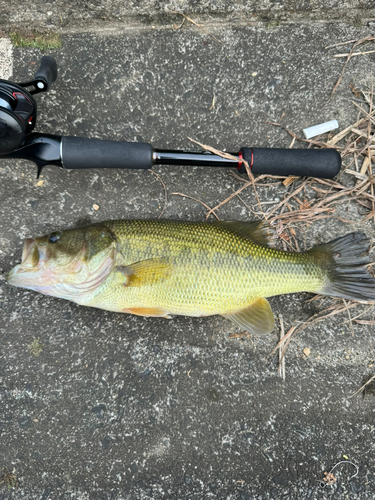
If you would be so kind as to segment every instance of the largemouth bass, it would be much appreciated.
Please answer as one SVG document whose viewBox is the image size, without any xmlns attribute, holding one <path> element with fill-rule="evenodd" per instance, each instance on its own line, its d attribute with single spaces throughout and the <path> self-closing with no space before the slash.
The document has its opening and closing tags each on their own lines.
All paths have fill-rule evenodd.
<svg viewBox="0 0 375 500">
<path fill-rule="evenodd" d="M 369 241 L 362 233 L 352 233 L 303 253 L 293 253 L 278 250 L 269 246 L 270 229 L 263 223 L 223 222 L 211 223 L 151 220 L 119 220 L 104 222 L 85 227 L 55 232 L 42 237 L 25 240 L 21 264 L 17 265 L 7 276 L 9 284 L 30 289 L 45 294 L 70 300 L 82 305 L 145 316 L 170 318 L 170 315 L 205 316 L 220 314 L 252 333 L 270 333 L 274 327 L 274 316 L 266 297 L 303 291 L 357 300 L 375 300 L 375 279 L 367 273 Z"/>
</svg>

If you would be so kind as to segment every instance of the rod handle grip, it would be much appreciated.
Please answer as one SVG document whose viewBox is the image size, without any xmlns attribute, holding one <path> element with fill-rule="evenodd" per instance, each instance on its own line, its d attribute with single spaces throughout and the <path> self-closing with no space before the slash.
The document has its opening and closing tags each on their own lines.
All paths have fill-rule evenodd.
<svg viewBox="0 0 375 500">
<path fill-rule="evenodd" d="M 263 174 L 286 176 L 296 176 L 326 178 L 332 178 L 337 175 L 341 167 L 341 157 L 337 150 L 332 148 L 322 149 L 299 149 L 241 148 L 242 158 L 247 161 L 254 175 Z M 242 173 L 246 172 L 245 166 L 242 164 L 239 170 Z"/>
<path fill-rule="evenodd" d="M 152 166 L 153 150 L 151 144 L 141 143 L 133 143 L 121 141 L 102 140 L 90 138 L 67 136 L 62 138 L 61 153 L 63 167 L 67 169 L 104 168 L 150 169 Z"/>
</svg>

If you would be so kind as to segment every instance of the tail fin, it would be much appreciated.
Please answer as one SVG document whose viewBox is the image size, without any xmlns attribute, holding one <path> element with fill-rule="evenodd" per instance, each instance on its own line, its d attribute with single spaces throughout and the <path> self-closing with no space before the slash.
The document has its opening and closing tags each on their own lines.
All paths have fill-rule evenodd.
<svg viewBox="0 0 375 500">
<path fill-rule="evenodd" d="M 370 245 L 369 239 L 362 233 L 350 233 L 350 234 L 314 248 L 309 253 L 314 255 L 324 272 L 326 277 L 323 287 L 317 293 L 338 297 L 351 300 L 375 301 L 375 280 L 367 271 L 366 266 L 369 262 L 368 256 Z"/>
</svg>

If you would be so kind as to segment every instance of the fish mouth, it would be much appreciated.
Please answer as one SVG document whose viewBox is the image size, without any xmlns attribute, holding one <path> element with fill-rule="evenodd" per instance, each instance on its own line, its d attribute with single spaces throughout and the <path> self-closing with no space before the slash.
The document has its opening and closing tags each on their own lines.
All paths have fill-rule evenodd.
<svg viewBox="0 0 375 500">
<path fill-rule="evenodd" d="M 36 261 L 37 253 L 37 246 L 35 240 L 36 239 L 30 238 L 24 240 L 24 244 L 22 254 L 21 261 L 21 265 L 25 267 L 35 267 L 38 265 L 38 261 Z"/>
<path fill-rule="evenodd" d="M 111 248 L 103 253 L 103 257 L 93 270 L 85 262 L 86 245 L 70 260 L 59 262 L 48 247 L 39 243 L 38 239 L 30 238 L 24 240 L 21 262 L 10 271 L 7 277 L 7 282 L 11 285 L 36 291 L 44 294 L 73 300 L 79 303 L 84 300 L 86 295 L 96 289 L 107 277 L 114 267 L 117 253 L 116 248 Z"/>
<path fill-rule="evenodd" d="M 37 241 L 33 238 L 24 239 L 23 251 L 22 252 L 21 263 L 14 267 L 7 276 L 8 283 L 15 286 L 25 287 L 29 287 L 33 285 L 38 281 L 47 261 L 49 257 L 47 249 L 38 246 Z"/>
</svg>

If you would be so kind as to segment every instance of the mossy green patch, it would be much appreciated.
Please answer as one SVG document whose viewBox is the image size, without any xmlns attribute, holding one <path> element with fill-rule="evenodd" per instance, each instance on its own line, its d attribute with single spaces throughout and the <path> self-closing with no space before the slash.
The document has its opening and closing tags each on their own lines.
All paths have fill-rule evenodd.
<svg viewBox="0 0 375 500">
<path fill-rule="evenodd" d="M 55 33 L 40 33 L 36 32 L 30 33 L 10 32 L 9 35 L 14 46 L 19 47 L 29 47 L 38 48 L 43 51 L 49 49 L 56 49 L 61 47 L 61 38 L 59 34 Z"/>
<path fill-rule="evenodd" d="M 34 338 L 32 343 L 29 346 L 28 344 L 28 349 L 31 355 L 38 357 L 40 354 L 43 348 L 43 344 L 40 342 L 39 338 Z"/>
<path fill-rule="evenodd" d="M 18 486 L 18 482 L 16 476 L 12 473 L 6 468 L 3 468 L 0 477 L 0 486 L 3 485 L 7 486 L 8 490 L 19 487 Z"/>
<path fill-rule="evenodd" d="M 271 29 L 277 27 L 279 27 L 281 23 L 280 22 L 280 21 L 276 19 L 272 19 L 267 22 L 266 27 L 267 29 Z"/>
</svg>

